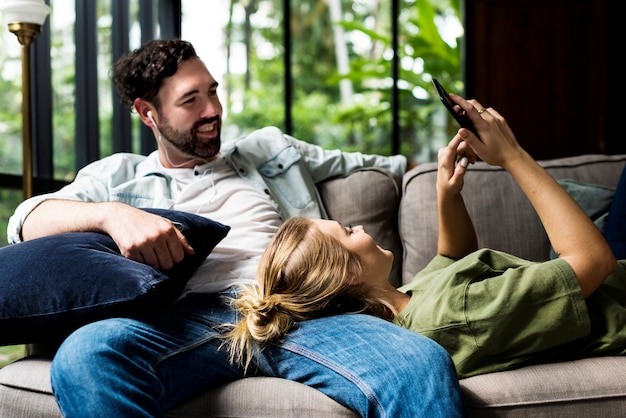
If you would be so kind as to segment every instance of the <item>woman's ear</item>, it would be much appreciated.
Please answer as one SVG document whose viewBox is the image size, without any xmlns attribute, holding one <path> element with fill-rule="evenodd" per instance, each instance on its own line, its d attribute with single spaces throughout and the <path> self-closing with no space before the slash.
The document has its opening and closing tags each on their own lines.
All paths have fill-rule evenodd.
<svg viewBox="0 0 626 418">
<path fill-rule="evenodd" d="M 348 279 L 348 284 L 351 286 L 359 286 L 363 284 L 363 282 L 362 278 L 355 275 L 351 275 Z"/>
</svg>

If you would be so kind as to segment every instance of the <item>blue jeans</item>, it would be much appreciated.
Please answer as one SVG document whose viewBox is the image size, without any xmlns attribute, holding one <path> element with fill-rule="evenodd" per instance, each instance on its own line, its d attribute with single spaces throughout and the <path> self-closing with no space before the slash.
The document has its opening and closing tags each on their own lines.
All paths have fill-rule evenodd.
<svg viewBox="0 0 626 418">
<path fill-rule="evenodd" d="M 235 313 L 216 295 L 191 295 L 163 313 L 140 319 L 113 318 L 86 325 L 69 336 L 59 349 L 52 363 L 51 379 L 54 393 L 63 415 L 67 417 L 161 417 L 166 410 L 212 386 L 244 377 L 243 369 L 228 362 L 226 349 L 218 349 L 223 340 L 217 337 L 220 325 L 235 321 Z M 463 415 L 459 386 L 453 363 L 445 350 L 429 339 L 374 317 L 363 315 L 343 315 L 300 323 L 283 344 L 270 346 L 256 358 L 253 373 L 298 381 L 317 389 L 364 417 L 458 417 Z"/>
</svg>

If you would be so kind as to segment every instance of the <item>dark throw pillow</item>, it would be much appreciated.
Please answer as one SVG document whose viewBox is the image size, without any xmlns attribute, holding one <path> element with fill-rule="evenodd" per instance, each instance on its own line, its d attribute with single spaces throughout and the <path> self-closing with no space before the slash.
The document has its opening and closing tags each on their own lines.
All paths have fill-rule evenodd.
<svg viewBox="0 0 626 418">
<path fill-rule="evenodd" d="M 97 320 L 115 316 L 130 316 L 145 313 L 167 306 L 177 298 L 187 281 L 220 241 L 227 235 L 230 227 L 200 216 L 179 211 L 159 209 L 144 209 L 150 212 L 170 219 L 179 228 L 195 251 L 194 255 L 188 255 L 167 272 L 123 257 L 115 243 L 108 235 L 92 232 L 66 233 L 32 240 L 0 248 L 0 345 L 40 342 L 56 342 L 81 325 Z"/>
</svg>

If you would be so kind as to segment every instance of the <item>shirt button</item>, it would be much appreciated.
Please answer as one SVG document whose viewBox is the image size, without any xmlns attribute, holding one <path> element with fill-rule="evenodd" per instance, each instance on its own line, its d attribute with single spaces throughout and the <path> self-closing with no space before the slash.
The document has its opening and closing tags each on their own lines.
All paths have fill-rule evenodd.
<svg viewBox="0 0 626 418">
<path fill-rule="evenodd" d="M 271 192 L 267 189 L 264 189 L 264 191 L 268 196 L 270 193 Z"/>
<path fill-rule="evenodd" d="M 283 165 L 282 164 L 278 164 L 278 168 L 281 169 L 283 169 Z"/>
</svg>

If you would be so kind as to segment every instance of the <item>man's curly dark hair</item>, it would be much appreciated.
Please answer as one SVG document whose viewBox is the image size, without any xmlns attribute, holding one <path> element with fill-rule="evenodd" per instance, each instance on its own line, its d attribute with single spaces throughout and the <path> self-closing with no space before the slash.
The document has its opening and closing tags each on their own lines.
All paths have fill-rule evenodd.
<svg viewBox="0 0 626 418">
<path fill-rule="evenodd" d="M 120 58 L 112 67 L 112 79 L 118 96 L 123 105 L 127 107 L 132 111 L 135 98 L 141 98 L 153 103 L 158 110 L 160 106 L 157 95 L 164 78 L 174 75 L 181 64 L 189 59 L 198 57 L 194 48 L 188 41 L 177 40 L 153 40 L 146 43 L 137 49 Z"/>
</svg>

